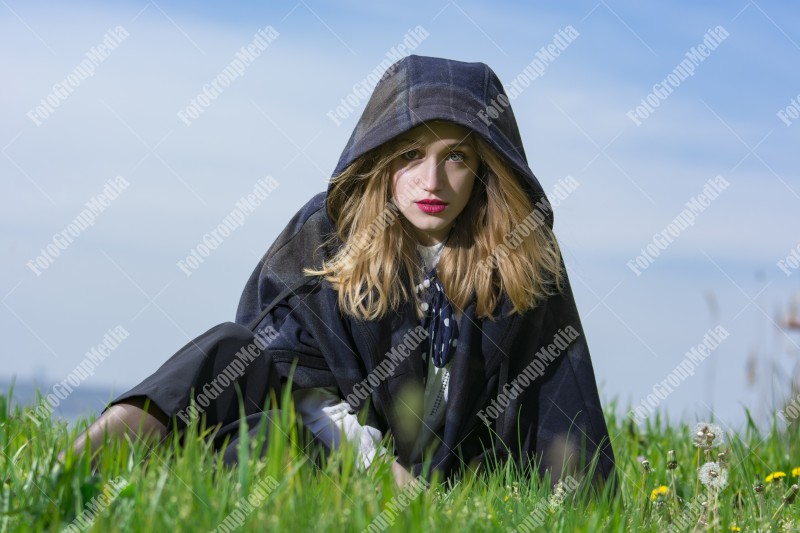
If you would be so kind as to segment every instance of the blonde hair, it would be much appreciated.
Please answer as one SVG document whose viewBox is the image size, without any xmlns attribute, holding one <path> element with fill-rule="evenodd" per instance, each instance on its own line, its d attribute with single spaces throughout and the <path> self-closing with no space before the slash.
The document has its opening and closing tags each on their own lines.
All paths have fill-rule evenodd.
<svg viewBox="0 0 800 533">
<path fill-rule="evenodd" d="M 512 304 L 511 314 L 531 309 L 548 296 L 562 289 L 563 276 L 560 251 L 556 238 L 545 219 L 550 206 L 545 199 L 534 202 L 523 188 L 522 180 L 479 135 L 470 135 L 481 164 L 469 201 L 457 218 L 439 260 L 436 271 L 454 308 L 461 311 L 468 305 L 474 287 L 476 299 L 476 317 L 494 320 L 493 314 L 503 292 L 507 294 Z M 322 276 L 337 290 L 340 310 L 359 319 L 375 320 L 397 309 L 411 297 L 416 297 L 415 287 L 422 273 L 417 263 L 416 242 L 409 222 L 403 217 L 391 195 L 391 162 L 401 154 L 415 147 L 419 141 L 411 145 L 389 142 L 358 158 L 341 173 L 332 179 L 326 202 L 328 214 L 336 228 L 336 236 L 343 244 L 333 256 L 323 262 L 319 269 L 304 268 L 305 274 Z M 422 318 L 420 307 L 416 306 L 418 318 Z"/>
</svg>

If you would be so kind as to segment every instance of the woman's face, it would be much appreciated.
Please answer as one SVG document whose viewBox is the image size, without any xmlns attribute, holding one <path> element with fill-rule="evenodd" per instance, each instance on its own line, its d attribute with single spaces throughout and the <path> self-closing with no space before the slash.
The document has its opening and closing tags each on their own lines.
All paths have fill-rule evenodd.
<svg viewBox="0 0 800 533">
<path fill-rule="evenodd" d="M 469 129 L 447 122 L 428 122 L 411 130 L 399 138 L 399 142 L 409 144 L 413 141 L 421 141 L 421 147 L 408 150 L 393 161 L 391 167 L 392 196 L 400 211 L 413 227 L 418 241 L 421 245 L 432 245 L 443 241 L 456 218 L 464 208 L 470 197 L 479 163 L 475 149 L 468 137 Z"/>
</svg>

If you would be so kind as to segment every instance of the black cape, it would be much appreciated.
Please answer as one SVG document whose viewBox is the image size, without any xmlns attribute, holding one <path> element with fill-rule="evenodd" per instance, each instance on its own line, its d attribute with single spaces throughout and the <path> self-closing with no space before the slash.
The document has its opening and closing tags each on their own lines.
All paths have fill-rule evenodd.
<svg viewBox="0 0 800 533">
<path fill-rule="evenodd" d="M 419 346 L 398 363 L 394 371 L 373 390 L 367 403 L 352 406 L 366 410 L 366 423 L 393 435 L 398 461 L 416 474 L 430 475 L 436 469 L 447 479 L 467 466 L 510 458 L 522 467 L 535 460 L 541 474 L 550 469 L 553 483 L 560 478 L 565 455 L 573 455 L 572 459 L 598 457 L 594 480 L 613 477 L 614 460 L 586 341 L 568 278 L 564 290 L 528 312 L 507 317 L 511 302 L 503 296 L 494 321 L 475 318 L 474 298 L 463 311 L 450 377 L 448 404 L 443 428 L 437 434 L 438 449 L 422 457 L 412 446 L 406 418 L 399 415 L 395 401 L 411 390 L 422 391 L 423 369 Z M 280 293 L 290 286 L 295 292 L 262 321 L 260 328 L 272 326 L 281 333 L 268 347 L 274 358 L 274 369 L 285 380 L 293 363 L 298 364 L 293 377 L 294 388 L 335 386 L 346 399 L 418 323 L 411 303 L 378 321 L 362 321 L 339 312 L 336 293 L 326 281 L 303 276 L 302 266 L 319 266 L 323 257 L 333 253 L 340 242 L 328 240 L 335 232 L 326 208 L 326 191 L 313 196 L 293 217 L 256 266 L 242 293 L 235 322 L 247 325 Z M 507 159 L 533 201 L 546 201 L 545 193 L 528 165 L 512 109 L 498 78 L 487 65 L 411 55 L 391 66 L 376 87 L 332 174 L 338 175 L 359 156 L 428 120 L 446 120 L 471 129 Z M 504 360 L 507 364 L 507 381 L 518 385 L 501 399 L 498 395 Z M 573 336 L 565 350 L 545 351 L 558 338 L 564 345 L 565 330 Z M 430 458 L 433 470 L 423 471 L 424 458 Z M 552 229 L 551 210 L 545 218 Z M 492 433 L 500 429 L 499 441 Z"/>
</svg>

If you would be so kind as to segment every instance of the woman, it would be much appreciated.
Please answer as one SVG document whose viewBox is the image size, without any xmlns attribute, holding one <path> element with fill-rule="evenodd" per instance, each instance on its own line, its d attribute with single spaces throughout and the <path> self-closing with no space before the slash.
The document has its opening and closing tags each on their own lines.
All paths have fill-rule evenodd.
<svg viewBox="0 0 800 533">
<path fill-rule="evenodd" d="M 439 470 L 447 478 L 471 466 L 511 459 L 523 467 L 534 461 L 542 475 L 549 470 L 553 484 L 568 473 L 585 476 L 590 458 L 597 458 L 594 480 L 612 477 L 614 461 L 586 342 L 557 241 L 552 233 L 553 217 L 543 189 L 528 166 L 514 115 L 499 80 L 487 65 L 411 55 L 392 65 L 379 82 L 342 154 L 326 192 L 317 194 L 295 215 L 264 256 L 245 286 L 235 320 L 241 325 L 257 320 L 259 332 L 268 332 L 264 353 L 240 380 L 248 423 L 259 419 L 271 391 L 280 392 L 294 366 L 292 390 L 297 412 L 310 433 L 328 449 L 337 447 L 342 434 L 358 448 L 360 465 L 369 467 L 387 434 L 394 440 L 394 469 L 398 481 Z M 195 350 L 191 357 L 173 358 L 139 386 L 118 397 L 75 446 L 98 443 L 104 432 L 166 435 L 169 420 L 182 427 L 191 394 L 207 384 L 232 356 Z M 237 435 L 240 419 L 235 394 L 228 392 L 205 410 L 207 422 L 221 425 L 216 439 Z M 229 444 L 226 460 L 235 463 L 235 446 Z"/>
</svg>

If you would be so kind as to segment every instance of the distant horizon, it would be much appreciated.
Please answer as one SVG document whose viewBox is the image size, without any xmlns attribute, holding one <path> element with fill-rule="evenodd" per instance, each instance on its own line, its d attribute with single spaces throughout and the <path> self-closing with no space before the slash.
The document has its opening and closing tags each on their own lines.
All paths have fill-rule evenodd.
<svg viewBox="0 0 800 533">
<path fill-rule="evenodd" d="M 65 419 L 72 427 L 81 417 L 90 421 L 101 412 L 109 401 L 130 389 L 135 383 L 128 386 L 112 385 L 108 386 L 100 384 L 81 386 L 63 400 L 59 400 L 59 405 L 52 410 L 54 416 Z M 51 381 L 38 381 L 34 379 L 14 380 L 0 376 L 0 394 L 7 394 L 13 382 L 15 400 L 20 407 L 37 407 L 36 396 L 37 389 L 44 396 L 51 392 L 55 383 Z M 682 413 L 677 415 L 664 410 L 657 409 L 642 420 L 632 419 L 643 427 L 649 420 L 654 423 L 657 415 L 670 424 L 680 423 L 713 422 L 717 423 L 721 421 L 695 413 Z M 599 390 L 604 409 L 610 409 L 612 404 L 616 404 L 615 415 L 621 420 L 630 417 L 630 411 L 636 407 L 618 403 L 620 398 L 609 397 L 601 385 Z M 742 432 L 747 428 L 746 419 L 733 423 L 724 420 L 726 431 Z M 772 425 L 772 419 L 762 419 L 751 411 L 760 430 L 766 430 Z M 793 404 L 787 396 L 787 404 L 795 408 L 800 407 L 800 400 L 796 399 Z M 741 416 L 744 418 L 746 406 L 741 406 Z M 776 415 L 777 421 L 785 423 L 780 415 Z M 791 407 L 787 410 L 792 414 Z M 775 408 L 776 413 L 781 409 Z M 792 417 L 788 416 L 790 423 Z"/>
</svg>

